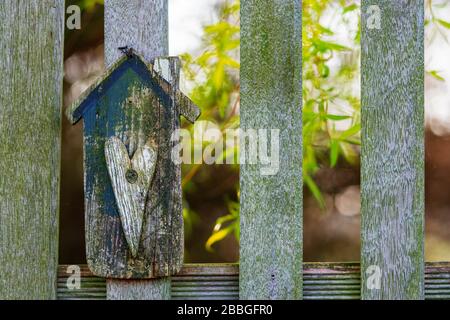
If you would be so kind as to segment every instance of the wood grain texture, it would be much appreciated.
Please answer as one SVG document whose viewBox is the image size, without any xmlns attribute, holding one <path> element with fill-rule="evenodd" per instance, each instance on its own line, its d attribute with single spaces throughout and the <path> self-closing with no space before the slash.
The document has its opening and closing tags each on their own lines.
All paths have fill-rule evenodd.
<svg viewBox="0 0 450 320">
<path fill-rule="evenodd" d="M 142 54 L 148 63 L 159 56 L 168 56 L 168 0 L 105 0 L 105 61 L 107 68 L 121 57 L 121 53 L 117 48 L 123 46 L 131 47 L 138 52 Z"/>
<path fill-rule="evenodd" d="M 107 66 L 111 65 L 117 60 L 120 55 L 116 48 L 122 46 L 128 46 L 133 48 L 144 56 L 147 61 L 151 61 L 159 56 L 168 56 L 168 0 L 131 0 L 127 1 L 105 0 L 105 62 Z M 113 299 L 117 298 L 124 299 L 135 297 L 136 288 L 132 282 L 116 280 L 108 280 L 107 282 L 111 290 L 108 290 L 108 298 Z M 156 292 L 155 298 L 164 299 L 170 299 L 170 278 L 147 281 L 140 289 L 140 291 Z M 157 229 L 156 221 L 161 218 L 161 210 L 158 210 L 148 224 L 148 228 Z M 182 217 L 174 222 L 175 227 L 183 228 L 183 222 Z M 178 250 L 184 250 L 184 234 L 177 240 L 181 241 L 181 248 Z M 133 137 L 139 136 L 140 128 L 136 128 Z M 179 201 L 179 206 L 181 206 L 181 192 L 180 190 Z M 161 174 L 157 174 L 154 179 L 160 179 Z M 181 177 L 181 170 L 174 175 Z M 137 138 L 132 138 L 133 142 Z"/>
<path fill-rule="evenodd" d="M 157 153 L 155 144 L 151 141 L 147 142 L 144 146 L 138 148 L 131 161 L 126 147 L 120 139 L 116 137 L 111 137 L 106 141 L 105 148 L 105 156 L 109 175 L 114 193 L 117 206 L 119 211 L 122 228 L 131 251 L 132 256 L 136 257 L 141 236 L 141 232 L 144 216 L 146 200 L 155 169 L 157 158 Z"/>
<path fill-rule="evenodd" d="M 107 300 L 163 300 L 170 299 L 171 295 L 170 282 L 170 278 L 161 278 L 163 279 L 141 280 L 109 280 L 106 282 Z"/>
<path fill-rule="evenodd" d="M 301 104 L 301 1 L 246 0 L 241 2 L 241 126 L 242 130 L 253 129 L 280 129 L 280 154 L 279 172 L 272 176 L 262 176 L 260 170 L 263 165 L 241 164 L 240 186 L 241 190 L 240 285 L 240 299 L 298 299 L 302 297 L 302 130 Z M 241 135 L 241 148 L 246 148 L 246 144 Z"/>
<path fill-rule="evenodd" d="M 199 107 L 194 104 L 192 100 L 181 91 L 179 87 L 179 81 L 181 66 L 181 62 L 179 57 L 175 57 L 159 57 L 154 60 L 153 64 L 153 68 L 157 74 L 158 74 L 169 83 L 172 84 L 171 89 L 176 101 L 176 105 L 179 111 L 180 115 L 184 116 L 187 120 L 193 123 L 198 119 L 200 115 L 200 111 Z"/>
<path fill-rule="evenodd" d="M 64 0 L 29 0 L 25 1 L 3 0 L 0 4 L 0 72 L 2 76 L 2 84 L 0 90 L 0 243 L 0 299 L 56 299 L 56 284 L 58 243 L 59 188 L 61 110 L 62 100 L 64 4 Z"/>
<path fill-rule="evenodd" d="M 362 299 L 424 299 L 424 291 L 424 115 L 424 4 L 422 0 L 398 1 L 376 0 L 378 1 L 364 1 L 362 3 L 362 128 L 361 175 L 362 195 L 362 245 L 361 249 L 362 273 Z M 369 289 L 367 285 L 371 275 L 366 273 L 370 266 L 378 266 L 381 270 L 381 289 Z M 381 29 L 371 28 L 370 19 L 374 12 L 368 10 L 371 5 L 376 5 L 380 8 L 381 18 Z"/>
</svg>

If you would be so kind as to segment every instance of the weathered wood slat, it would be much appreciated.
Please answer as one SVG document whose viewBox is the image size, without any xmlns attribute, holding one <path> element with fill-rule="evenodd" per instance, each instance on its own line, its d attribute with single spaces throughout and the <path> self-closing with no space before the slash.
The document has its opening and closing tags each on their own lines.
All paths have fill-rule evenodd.
<svg viewBox="0 0 450 320">
<path fill-rule="evenodd" d="M 56 280 L 58 244 L 59 188 L 60 163 L 62 87 L 63 67 L 64 0 L 1 0 L 0 5 L 0 73 L 2 77 L 0 92 L 0 266 L 0 299 L 56 299 Z"/>
<path fill-rule="evenodd" d="M 362 81 L 361 85 L 362 97 L 362 137 L 361 166 L 362 228 L 361 232 L 362 294 L 364 299 L 422 299 L 424 295 L 424 98 L 424 5 L 423 0 L 400 1 L 380 0 L 372 1 L 362 0 L 362 36 L 361 40 L 362 52 L 361 63 Z M 376 285 L 376 270 L 381 271 L 380 286 Z"/>
<path fill-rule="evenodd" d="M 105 0 L 105 61 L 108 68 L 122 55 L 116 48 L 123 46 L 131 47 L 141 54 L 149 62 L 160 56 L 168 56 L 168 0 L 131 0 L 125 1 Z M 168 299 L 170 295 L 170 278 L 138 282 L 131 281 L 108 280 L 108 298 L 113 299 Z M 157 221 L 171 226 L 170 230 L 160 230 L 161 238 L 156 240 L 161 243 L 164 237 L 178 229 L 183 231 L 182 218 L 178 219 L 168 217 L 160 210 L 156 210 L 149 222 L 143 228 L 158 230 Z M 134 152 L 142 132 L 141 123 L 133 127 L 133 135 L 130 139 L 131 148 L 130 153 Z M 172 234 L 177 243 L 172 243 L 168 240 L 164 242 L 168 245 L 178 246 L 182 257 L 182 252 L 184 245 L 184 234 Z M 158 261 L 166 261 L 167 247 L 158 247 L 154 249 L 159 252 L 156 256 Z M 181 189 L 173 200 L 174 209 L 178 210 L 177 206 L 181 206 Z M 163 131 L 159 137 L 158 142 L 164 141 L 170 135 L 170 131 Z M 174 173 L 177 179 L 182 169 L 173 171 L 169 168 L 165 171 Z M 161 173 L 155 173 L 154 179 L 161 181 Z M 160 156 L 161 161 L 169 161 L 166 156 Z M 174 257 L 180 256 L 180 252 L 172 252 Z M 177 263 L 173 260 L 173 265 L 177 268 Z M 173 110 L 174 114 L 178 110 Z"/>
<path fill-rule="evenodd" d="M 116 48 L 126 46 L 134 48 L 137 52 L 141 53 L 147 62 L 151 61 L 159 56 L 168 56 L 168 0 L 129 0 L 125 1 L 109 0 L 105 0 L 105 61 L 107 68 L 121 57 L 121 52 Z"/>
<path fill-rule="evenodd" d="M 301 62 L 301 0 L 276 1 L 268 0 L 247 0 L 241 2 L 241 130 L 255 129 L 279 130 L 279 171 L 274 175 L 263 175 L 263 164 L 245 164 L 241 156 L 249 152 L 241 152 L 240 188 L 241 192 L 240 205 L 241 232 L 240 237 L 240 296 L 244 299 L 298 299 L 302 297 L 302 171 Z M 247 149 L 248 143 L 241 134 L 241 151 Z"/>
<path fill-rule="evenodd" d="M 219 299 L 234 300 L 239 298 L 239 270 L 238 265 L 219 265 L 185 265 L 179 275 L 172 277 L 171 288 L 171 299 L 180 299 L 197 300 L 208 299 Z M 361 279 L 358 264 L 340 263 L 329 264 L 321 263 L 305 263 L 303 271 L 303 298 L 307 300 L 325 299 L 330 300 L 351 300 L 360 299 L 361 295 L 360 287 Z M 81 269 L 82 278 L 81 290 L 68 290 L 66 284 L 68 274 L 66 274 L 67 266 L 60 266 L 58 276 L 58 299 L 106 299 L 105 279 L 93 277 L 84 265 Z M 425 299 L 450 299 L 450 262 L 448 263 L 427 263 L 425 269 Z"/>
</svg>

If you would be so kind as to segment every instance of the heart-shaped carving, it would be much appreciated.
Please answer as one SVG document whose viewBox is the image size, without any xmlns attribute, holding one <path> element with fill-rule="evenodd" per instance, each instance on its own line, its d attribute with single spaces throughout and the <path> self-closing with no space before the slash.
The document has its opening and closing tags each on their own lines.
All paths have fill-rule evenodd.
<svg viewBox="0 0 450 320">
<path fill-rule="evenodd" d="M 157 157 L 157 153 L 149 140 L 143 147 L 138 148 L 133 156 L 132 160 L 130 160 L 127 149 L 121 140 L 116 137 L 110 137 L 105 144 L 105 154 L 107 166 L 119 212 L 122 225 L 129 248 L 133 257 L 136 257 L 140 239 L 147 195 L 155 169 Z"/>
</svg>

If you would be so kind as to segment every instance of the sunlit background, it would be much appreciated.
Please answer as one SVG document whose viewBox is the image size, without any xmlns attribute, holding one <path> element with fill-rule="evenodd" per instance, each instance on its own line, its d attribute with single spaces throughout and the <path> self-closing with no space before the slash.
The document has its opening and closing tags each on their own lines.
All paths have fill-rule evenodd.
<svg viewBox="0 0 450 320">
<path fill-rule="evenodd" d="M 304 154 L 304 261 L 359 261 L 360 247 L 360 194 L 359 156 L 360 134 L 360 36 L 359 31 L 360 1 L 330 0 L 303 0 L 303 100 Z M 202 120 L 213 121 L 218 130 L 239 127 L 239 0 L 169 0 L 169 33 L 170 55 L 180 55 L 184 62 L 182 89 L 202 108 Z M 426 260 L 450 260 L 450 0 L 426 0 L 425 60 L 426 165 Z M 239 208 L 239 166 L 217 165 L 183 165 L 184 214 L 186 234 L 186 262 L 238 262 Z M 64 119 L 63 128 L 60 252 L 61 263 L 84 263 L 84 232 L 82 142 L 82 124 L 72 126 Z M 65 89 L 64 104 L 68 107 L 103 71 L 103 0 L 68 0 L 66 5 L 77 4 L 83 8 L 82 30 L 66 31 L 65 52 Z M 192 126 L 183 123 L 184 127 L 194 130 Z"/>
</svg>

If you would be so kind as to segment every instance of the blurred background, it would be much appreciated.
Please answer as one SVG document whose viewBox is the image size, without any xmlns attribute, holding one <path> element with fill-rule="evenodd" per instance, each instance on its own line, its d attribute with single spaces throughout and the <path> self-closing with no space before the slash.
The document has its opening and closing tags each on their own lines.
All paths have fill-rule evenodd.
<svg viewBox="0 0 450 320">
<path fill-rule="evenodd" d="M 360 141 L 360 1 L 334 0 L 303 0 L 303 74 L 304 200 L 304 260 L 309 262 L 318 261 L 359 261 L 360 232 L 359 163 Z M 184 64 L 181 87 L 202 109 L 201 122 L 195 127 L 183 122 L 182 126 L 201 136 L 211 126 L 222 131 L 239 127 L 239 0 L 169 0 L 169 32 L 170 54 L 181 56 Z M 450 88 L 450 0 L 426 0 L 425 81 L 426 143 L 426 255 L 427 261 L 450 260 L 450 96 L 448 92 Z M 239 258 L 239 167 L 235 165 L 183 165 L 183 193 L 186 245 L 185 262 L 237 262 Z M 64 118 L 63 132 L 60 237 L 60 263 L 85 263 L 82 122 L 73 127 Z M 65 51 L 64 106 L 69 106 L 104 70 L 103 38 L 103 0 L 67 0 L 66 5 L 79 5 L 82 10 L 81 30 L 66 30 Z M 217 142 L 217 137 L 204 137 L 205 143 Z M 225 155 L 238 150 L 226 150 Z"/>
</svg>

